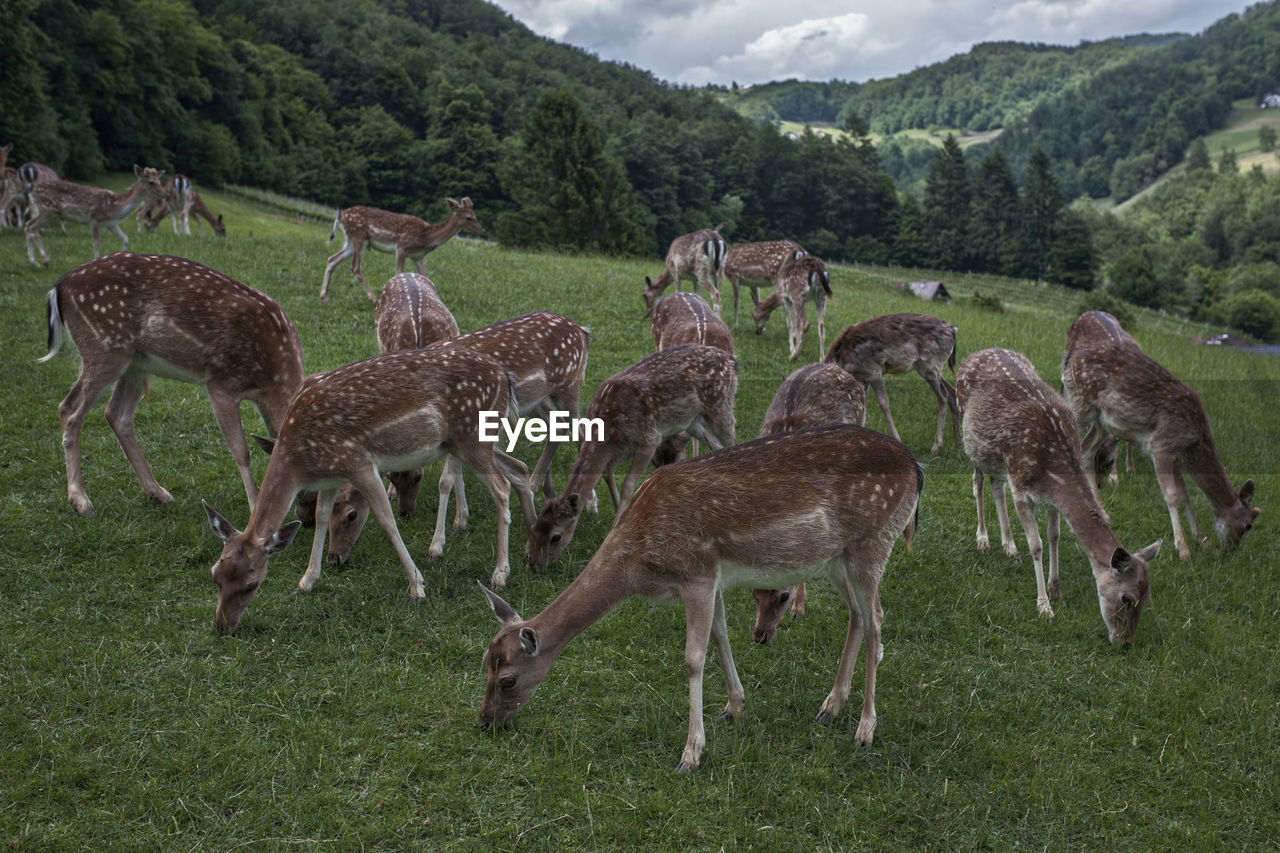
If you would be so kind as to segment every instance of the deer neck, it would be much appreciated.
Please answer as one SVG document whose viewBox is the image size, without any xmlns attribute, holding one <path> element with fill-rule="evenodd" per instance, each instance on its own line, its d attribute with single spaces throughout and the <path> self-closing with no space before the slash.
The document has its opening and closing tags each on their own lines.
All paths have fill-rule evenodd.
<svg viewBox="0 0 1280 853">
<path fill-rule="evenodd" d="M 446 221 L 437 225 L 427 225 L 425 245 L 433 249 L 452 239 L 462 228 L 463 222 L 457 213 L 453 213 Z"/>
<path fill-rule="evenodd" d="M 632 572 L 627 571 L 628 565 L 624 548 L 614 544 L 609 537 L 574 581 L 542 611 L 530 619 L 526 624 L 538 631 L 545 652 L 556 656 L 572 639 L 613 610 L 618 605 L 636 592 L 631 583 Z"/>
<path fill-rule="evenodd" d="M 122 218 L 126 217 L 140 206 L 146 197 L 148 190 L 148 186 L 143 179 L 138 179 L 128 192 L 122 196 L 112 193 L 108 202 L 104 207 L 104 213 Z"/>
<path fill-rule="evenodd" d="M 1203 492 L 1210 503 L 1215 518 L 1222 518 L 1225 511 L 1237 503 L 1239 497 L 1231 484 L 1216 452 L 1212 437 L 1206 430 L 1206 434 L 1196 446 L 1195 453 L 1187 467 L 1187 473 Z"/>
<path fill-rule="evenodd" d="M 283 525 L 295 498 L 301 490 L 301 484 L 282 460 L 285 451 L 278 444 L 270 458 L 257 499 L 244 532 L 264 541 Z"/>
<path fill-rule="evenodd" d="M 591 491 L 604 475 L 613 458 L 612 454 L 599 442 L 584 442 L 574 463 L 564 492 L 565 496 L 576 493 L 585 499 L 587 492 Z"/>
<path fill-rule="evenodd" d="M 1082 477 L 1066 478 L 1055 490 L 1052 501 L 1066 521 L 1084 549 L 1096 574 L 1100 567 L 1109 566 L 1115 550 L 1120 546 L 1098 500 Z"/>
</svg>

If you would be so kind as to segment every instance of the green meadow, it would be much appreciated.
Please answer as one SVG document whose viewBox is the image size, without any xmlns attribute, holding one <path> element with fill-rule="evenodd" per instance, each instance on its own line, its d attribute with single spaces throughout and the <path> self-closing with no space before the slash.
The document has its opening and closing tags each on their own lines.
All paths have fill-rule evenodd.
<svg viewBox="0 0 1280 853">
<path fill-rule="evenodd" d="M 484 681 L 480 657 L 498 626 L 477 585 L 493 570 L 493 502 L 473 478 L 471 529 L 451 534 L 441 562 L 426 560 L 436 501 L 431 487 L 401 530 L 427 581 L 426 603 L 410 605 L 403 572 L 387 540 L 372 524 L 343 568 L 328 567 L 311 594 L 290 595 L 306 565 L 309 531 L 279 556 L 234 637 L 213 633 L 214 587 L 208 571 L 221 550 L 201 511 L 202 498 L 242 527 L 248 512 L 237 473 L 200 387 L 158 378 L 137 413 L 139 443 L 175 504 L 148 503 L 97 405 L 82 433 L 85 481 L 98 515 L 80 519 L 68 504 L 57 408 L 79 371 L 73 345 L 46 364 L 45 291 L 92 252 L 87 226 L 44 229 L 51 267 L 31 268 L 18 230 L 0 232 L 0 335 L 9 365 L 1 385 L 0 631 L 6 663 L 0 670 L 0 844 L 16 850 L 461 849 L 1263 849 L 1280 844 L 1279 534 L 1280 359 L 1189 342 L 1210 330 L 1144 311 L 1132 331 L 1149 353 L 1202 393 L 1232 483 L 1254 478 L 1262 518 L 1232 555 L 1213 545 L 1178 561 L 1164 504 L 1146 457 L 1102 494 L 1119 539 L 1132 550 L 1164 538 L 1136 641 L 1127 651 L 1108 645 L 1085 555 L 1070 532 L 1062 535 L 1062 599 L 1052 625 L 1037 618 L 1033 570 L 1015 523 L 1022 561 L 975 550 L 970 468 L 952 439 L 931 456 L 936 403 L 918 375 L 888 379 L 895 420 L 927 474 L 914 550 L 897 545 L 882 586 L 885 657 L 879 668 L 875 744 L 855 744 L 862 678 L 834 724 L 811 722 L 833 681 L 848 615 L 842 600 L 825 582 L 811 583 L 808 609 L 764 648 L 751 643 L 753 604 L 745 589 L 727 595 L 730 634 L 749 704 L 737 723 L 712 722 L 726 699 L 718 664 L 709 661 L 705 688 L 708 746 L 697 774 L 675 775 L 688 721 L 682 609 L 632 599 L 571 643 L 512 729 L 486 733 L 474 724 Z M 640 292 L 661 261 L 522 253 L 459 237 L 426 258 L 427 271 L 464 330 L 543 308 L 567 315 L 592 330 L 585 401 L 599 382 L 653 350 Z M 318 298 L 330 223 L 260 209 L 242 198 L 202 190 L 209 207 L 226 215 L 229 236 L 176 237 L 167 221 L 154 234 L 131 235 L 131 250 L 184 255 L 261 289 L 280 302 L 298 327 L 309 373 L 333 368 L 376 353 L 371 306 L 343 264 L 323 305 Z M 1023 351 L 1053 386 L 1079 295 L 1032 283 L 853 265 L 833 267 L 827 343 L 848 323 L 883 313 L 927 310 L 958 326 L 959 357 L 995 345 Z M 754 438 L 776 387 L 790 371 L 782 312 L 756 337 L 746 310 L 735 337 L 739 362 L 738 438 Z M 614 516 L 601 487 L 601 514 L 585 518 L 564 557 L 540 575 L 515 560 L 505 596 L 526 617 L 542 609 L 583 568 Z M 954 299 L 925 304 L 894 285 L 919 278 L 943 278 Z M 370 252 L 364 271 L 374 287 L 393 273 L 391 256 Z M 1001 297 L 1002 314 L 972 304 L 975 289 Z M 562 487 L 574 453 L 561 450 L 553 474 Z M 1204 495 L 1191 489 L 1201 526 L 1213 527 Z M 819 359 L 816 323 L 804 341 L 803 360 Z M 255 409 L 243 407 L 247 431 L 264 430 Z M 523 553 L 524 531 L 512 525 L 512 555 Z M 873 402 L 866 425 L 885 426 Z M 532 466 L 538 447 L 518 451 Z"/>
</svg>

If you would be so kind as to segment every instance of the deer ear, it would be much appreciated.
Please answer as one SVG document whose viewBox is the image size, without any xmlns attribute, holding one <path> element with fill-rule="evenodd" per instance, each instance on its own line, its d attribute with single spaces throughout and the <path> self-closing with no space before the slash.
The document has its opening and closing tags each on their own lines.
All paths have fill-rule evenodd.
<svg viewBox="0 0 1280 853">
<path fill-rule="evenodd" d="M 141 167 L 134 163 L 133 170 L 136 177 L 142 177 L 143 171 Z"/>
<path fill-rule="evenodd" d="M 452 208 L 457 209 L 462 207 L 462 204 L 457 200 L 450 197 L 446 199 L 448 205 Z"/>
<path fill-rule="evenodd" d="M 495 615 L 504 626 L 517 622 L 523 621 L 517 612 L 499 596 L 479 582 L 478 583 L 488 598 L 489 604 Z"/>
<path fill-rule="evenodd" d="M 255 434 L 250 435 L 266 455 L 270 456 L 272 453 L 276 444 L 276 439 L 262 436 Z"/>
<path fill-rule="evenodd" d="M 1148 563 L 1155 559 L 1161 549 L 1162 544 L 1162 540 L 1156 540 L 1154 543 L 1142 549 L 1134 555 L 1136 558 L 1141 559 L 1144 563 Z"/>
<path fill-rule="evenodd" d="M 1239 500 L 1248 507 L 1255 495 L 1255 487 L 1253 481 L 1250 479 L 1244 482 L 1241 486 L 1238 493 Z"/>
<path fill-rule="evenodd" d="M 533 628 L 527 627 L 522 627 L 519 632 L 519 636 L 522 648 L 528 657 L 536 657 L 540 651 L 540 639 L 537 633 Z"/>
<path fill-rule="evenodd" d="M 239 532 L 228 520 L 202 500 L 202 505 L 204 509 L 210 525 L 214 533 L 224 542 L 229 538 Z"/>
<path fill-rule="evenodd" d="M 1118 573 L 1122 574 L 1126 572 L 1131 568 L 1132 562 L 1132 555 L 1123 548 L 1117 548 L 1114 552 L 1111 558 L 1111 568 Z"/>
<path fill-rule="evenodd" d="M 292 542 L 302 524 L 301 521 L 294 521 L 280 528 L 269 538 L 265 544 L 266 555 L 270 557 L 286 549 Z"/>
</svg>

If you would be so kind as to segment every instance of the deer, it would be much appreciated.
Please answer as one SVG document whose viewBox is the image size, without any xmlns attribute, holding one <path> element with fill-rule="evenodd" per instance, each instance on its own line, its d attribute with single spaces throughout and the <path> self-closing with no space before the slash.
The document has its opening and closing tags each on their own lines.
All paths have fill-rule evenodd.
<svg viewBox="0 0 1280 853">
<path fill-rule="evenodd" d="M 142 232 L 144 224 L 148 226 L 154 210 L 160 210 L 159 218 L 171 213 L 175 236 L 180 233 L 190 236 L 189 221 L 193 188 L 191 180 L 184 174 L 175 174 L 162 183 L 169 195 L 162 201 L 158 199 L 139 207 L 136 213 L 136 229 L 138 233 Z"/>
<path fill-rule="evenodd" d="M 461 333 L 457 321 L 439 296 L 433 283 L 427 276 L 414 273 L 399 273 L 383 284 L 375 309 L 375 331 L 380 353 L 423 348 L 437 342 L 453 340 Z M 345 563 L 367 520 L 370 509 L 369 500 L 349 483 L 339 489 L 329 521 L 327 562 L 337 566 Z M 423 477 L 423 468 L 386 472 L 400 518 L 409 518 L 414 512 Z M 303 526 L 312 526 L 315 518 L 315 492 L 304 492 L 298 499 Z M 465 529 L 466 502 L 460 477 L 458 512 L 454 525 L 458 529 Z"/>
<path fill-rule="evenodd" d="M 699 767 L 706 742 L 702 718 L 704 672 L 709 640 L 714 640 L 729 695 L 721 718 L 736 721 L 745 710 L 745 694 L 731 655 L 722 590 L 745 585 L 787 586 L 823 571 L 847 601 L 850 619 L 833 689 L 819 708 L 816 723 L 832 721 L 848 701 L 859 648 L 865 647 L 866 670 L 862 712 L 855 737 L 860 744 L 871 746 L 877 722 L 875 699 L 876 667 L 882 655 L 883 612 L 877 590 L 897 536 L 913 541 L 924 473 L 902 443 L 857 426 L 845 425 L 789 432 L 758 439 L 660 469 L 639 488 L 587 565 L 565 590 L 539 613 L 526 621 L 493 591 L 484 592 L 502 627 L 484 652 L 485 689 L 477 721 L 485 729 L 508 725 L 545 678 L 568 642 L 632 595 L 684 606 L 686 618 L 685 663 L 689 679 L 689 730 L 676 772 L 689 773 Z"/>
<path fill-rule="evenodd" d="M 883 376 L 916 370 L 934 391 L 938 404 L 937 430 L 931 454 L 941 449 L 947 410 L 951 411 L 954 438 L 959 445 L 960 419 L 954 388 L 942 377 L 942 366 L 955 367 L 956 327 L 930 315 L 911 313 L 902 313 L 881 316 L 847 326 L 828 351 L 824 360 L 838 365 L 872 389 L 894 438 L 900 438 L 891 414 Z"/>
<path fill-rule="evenodd" d="M 22 207 L 18 200 L 22 198 L 20 178 L 17 169 L 3 165 L 0 169 L 0 228 L 11 225 L 22 228 L 24 217 Z"/>
<path fill-rule="evenodd" d="M 203 234 L 203 226 L 200 220 L 202 218 L 209 223 L 217 236 L 226 237 L 226 228 L 221 213 L 215 218 L 210 209 L 206 206 L 197 190 L 193 186 L 190 191 L 189 202 L 189 213 L 197 215 L 195 221 Z M 155 205 L 147 215 L 143 223 L 149 232 L 155 231 L 159 224 L 170 212 L 167 207 Z"/>
<path fill-rule="evenodd" d="M 213 269 L 183 258 L 120 252 L 87 262 L 63 275 L 47 293 L 48 353 L 39 361 L 48 362 L 61 349 L 63 325 L 79 351 L 82 364 L 78 378 L 59 407 L 70 503 L 81 516 L 94 515 L 94 507 L 85 490 L 80 457 L 80 436 L 86 414 L 114 382 L 114 389 L 104 414 L 148 497 L 163 504 L 173 503 L 173 496 L 158 484 L 134 436 L 134 412 L 147 389 L 149 374 L 201 384 L 210 400 L 214 415 L 238 469 L 251 508 L 257 495 L 239 411 L 240 401 L 251 400 L 261 415 L 271 436 L 278 432 L 291 399 L 303 380 L 303 357 L 296 329 L 284 310 L 268 296 Z"/>
<path fill-rule="evenodd" d="M 49 264 L 49 257 L 39 236 L 40 229 L 49 218 L 57 216 L 76 222 L 90 224 L 95 257 L 102 257 L 100 231 L 104 225 L 122 241 L 122 251 L 128 250 L 128 238 L 118 225 L 150 196 L 164 199 L 168 197 L 160 181 L 162 173 L 150 167 L 143 168 L 135 165 L 134 172 L 137 180 L 126 194 L 119 195 L 109 190 L 91 187 L 57 179 L 40 179 L 29 185 L 32 213 L 25 227 L 27 254 L 32 265 L 39 268 L 35 255 L 37 248 L 45 266 Z"/>
<path fill-rule="evenodd" d="M 774 292 L 763 302 L 758 304 L 753 314 L 756 335 L 763 334 L 770 314 L 780 305 L 784 307 L 787 321 L 789 344 L 789 359 L 794 360 L 799 355 L 804 337 L 810 325 L 804 305 L 808 301 L 814 302 L 818 321 L 819 339 L 819 354 L 825 352 L 825 329 L 824 318 L 827 299 L 832 296 L 829 271 L 821 259 L 812 255 L 803 255 L 785 263 L 777 273 Z"/>
<path fill-rule="evenodd" d="M 695 293 L 678 292 L 659 300 L 652 313 L 651 330 L 657 350 L 688 343 L 695 343 L 718 347 L 731 355 L 735 352 L 732 333 L 706 301 Z M 688 433 L 682 432 L 666 438 L 654 454 L 653 463 L 656 468 L 679 459 L 691 439 Z M 692 455 L 698 455 L 697 441 L 693 440 Z"/>
<path fill-rule="evenodd" d="M 816 363 L 798 369 L 788 376 L 779 387 L 764 417 L 758 436 L 764 437 L 811 427 L 838 424 L 864 425 L 866 404 L 864 387 L 842 369 L 832 364 Z M 793 619 L 804 614 L 807 594 L 804 580 L 798 584 L 780 589 L 751 589 L 756 605 L 756 620 L 752 635 L 755 642 L 764 646 L 771 641 L 784 614 L 789 610 Z"/>
<path fill-rule="evenodd" d="M 430 224 L 417 217 L 364 206 L 351 207 L 337 211 L 331 231 L 330 242 L 342 231 L 345 239 L 343 249 L 328 258 L 321 288 L 321 301 L 327 303 L 329 285 L 333 271 L 345 258 L 352 257 L 352 270 L 372 303 L 377 301 L 362 274 L 361 267 L 364 253 L 368 247 L 395 255 L 396 273 L 404 272 L 406 259 L 413 259 L 419 274 L 425 274 L 422 261 L 423 257 L 448 241 L 463 229 L 481 236 L 486 232 L 475 215 L 471 198 L 465 197 L 460 201 L 450 198 L 445 199 L 452 213 L 444 223 Z"/>
<path fill-rule="evenodd" d="M 1037 609 L 1041 619 L 1054 620 L 1052 601 L 1060 600 L 1058 544 L 1061 518 L 1065 518 L 1086 553 L 1095 579 L 1099 606 L 1110 643 L 1127 647 L 1133 642 L 1142 609 L 1151 597 L 1147 565 L 1159 554 L 1161 540 L 1132 553 L 1120 545 L 1088 479 L 1088 467 L 1081 451 L 1077 422 L 1069 405 L 1038 376 L 1032 363 L 1022 354 L 1003 349 L 986 349 L 968 356 L 957 371 L 957 393 L 962 414 L 963 446 L 974 466 L 973 485 L 978 521 L 976 540 L 980 552 L 989 548 L 983 502 L 983 477 L 991 479 L 1003 548 L 1010 557 L 1017 557 L 1004 499 L 1004 487 L 1007 482 L 1032 557 L 1037 589 Z M 1049 577 L 1046 585 L 1043 564 L 1043 547 L 1034 510 L 1045 506 Z"/>
<path fill-rule="evenodd" d="M 546 418 L 552 410 L 566 411 L 572 419 L 578 417 L 580 391 L 585 375 L 589 337 L 587 330 L 565 317 L 546 311 L 499 322 L 449 341 L 448 348 L 472 351 L 493 358 L 514 377 L 516 415 Z M 456 457 L 449 457 L 439 481 L 439 500 L 433 545 L 442 551 L 445 540 L 445 522 L 450 495 L 456 483 L 458 496 L 454 525 L 455 530 L 465 530 L 469 519 L 460 463 Z M 335 512 L 333 519 L 345 519 L 343 535 L 330 549 L 330 558 L 349 552 L 363 524 L 358 499 L 350 505 L 341 507 L 345 515 Z M 540 482 L 545 498 L 555 497 L 550 468 L 560 443 L 547 440 L 527 484 L 534 489 Z M 409 485 L 394 476 L 392 480 L 398 498 Z"/>
<path fill-rule="evenodd" d="M 1068 352 L 1080 341 L 1100 342 L 1108 341 L 1118 346 L 1130 347 L 1141 351 L 1141 344 L 1124 329 L 1114 316 L 1104 311 L 1086 311 L 1081 313 L 1068 330 L 1067 347 Z M 1119 439 L 1114 436 L 1103 436 L 1097 450 L 1093 467 L 1093 481 L 1096 485 L 1102 478 L 1107 478 L 1113 485 L 1118 483 L 1118 465 Z M 1132 442 L 1125 442 L 1125 473 L 1133 473 Z M 1090 445 L 1091 435 L 1085 435 L 1082 440 L 1085 446 Z"/>
<path fill-rule="evenodd" d="M 479 440 L 479 413 L 484 410 L 513 411 L 513 381 L 497 362 L 478 353 L 444 347 L 387 353 L 308 378 L 292 400 L 277 439 L 263 442 L 270 456 L 259 497 L 242 532 L 206 503 L 205 512 L 212 531 L 225 544 L 210 572 L 218 590 L 213 626 L 218 633 L 233 633 L 265 578 L 268 558 L 288 548 L 302 522 L 283 522 L 297 494 L 304 489 L 318 490 L 317 519 L 330 517 L 339 485 L 349 482 L 370 500 L 372 513 L 396 551 L 408 579 L 410 601 L 425 601 L 425 584 L 399 533 L 388 496 L 380 484 L 381 471 L 425 466 L 446 452 L 461 457 L 489 488 L 497 511 L 496 563 L 491 584 L 501 589 L 509 574 L 508 545 L 510 485 L 515 487 L 527 525 L 533 516 L 533 500 L 525 465 Z M 296 586 L 299 592 L 310 592 L 320 577 L 326 526 L 317 522 L 308 567 Z"/>
<path fill-rule="evenodd" d="M 719 232 L 725 223 L 721 223 L 713 229 L 703 229 L 675 238 L 670 245 L 666 258 L 664 270 L 655 282 L 646 275 L 643 296 L 646 308 L 645 317 L 651 316 L 666 287 L 674 282 L 678 292 L 680 279 L 694 279 L 694 294 L 700 286 L 705 289 L 717 316 L 720 310 L 720 291 L 726 253 L 726 244 Z"/>
<path fill-rule="evenodd" d="M 1209 544 L 1193 512 L 1184 476 L 1189 476 L 1206 495 L 1214 516 L 1216 533 L 1223 549 L 1232 552 L 1262 512 L 1251 505 L 1256 488 L 1250 478 L 1237 489 L 1232 486 L 1217 453 L 1209 418 L 1199 394 L 1138 348 L 1106 335 L 1090 334 L 1088 329 L 1100 319 L 1082 314 L 1070 332 L 1062 369 L 1064 393 L 1077 420 L 1086 431 L 1084 450 L 1092 492 L 1098 494 L 1093 460 L 1107 433 L 1137 444 L 1151 459 L 1170 517 L 1176 551 L 1181 560 L 1190 558 L 1190 549 L 1178 515 L 1182 503 L 1191 532 L 1202 548 Z"/>
<path fill-rule="evenodd" d="M 535 570 L 550 565 L 572 540 L 582 510 L 593 501 L 595 483 L 604 478 L 617 513 L 622 511 L 658 447 L 665 438 L 685 430 L 715 449 L 735 444 L 734 406 L 738 381 L 736 359 L 722 350 L 701 344 L 686 344 L 658 351 L 600 384 L 588 407 L 587 418 L 603 421 L 603 440 L 583 441 L 562 495 L 548 499 L 529 532 L 525 555 Z M 620 491 L 615 482 L 613 468 L 629 458 L 632 462 Z"/>
<path fill-rule="evenodd" d="M 808 253 L 797 243 L 790 240 L 777 240 L 739 244 L 729 249 L 724 260 L 724 276 L 732 283 L 734 294 L 734 313 L 733 330 L 737 331 L 739 311 L 739 291 L 742 286 L 749 288 L 754 308 L 760 305 L 759 290 L 760 285 L 773 286 L 778 273 L 783 265 Z"/>
</svg>

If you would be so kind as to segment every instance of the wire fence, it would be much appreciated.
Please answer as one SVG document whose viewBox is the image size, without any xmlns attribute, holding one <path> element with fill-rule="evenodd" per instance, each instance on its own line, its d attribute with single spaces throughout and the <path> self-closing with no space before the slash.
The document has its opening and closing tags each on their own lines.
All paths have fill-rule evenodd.
<svg viewBox="0 0 1280 853">
<path fill-rule="evenodd" d="M 237 184 L 226 184 L 223 188 L 226 192 L 246 199 L 255 203 L 298 215 L 303 218 L 324 222 L 332 222 L 338 209 L 314 202 L 289 196 L 271 191 Z"/>
</svg>

